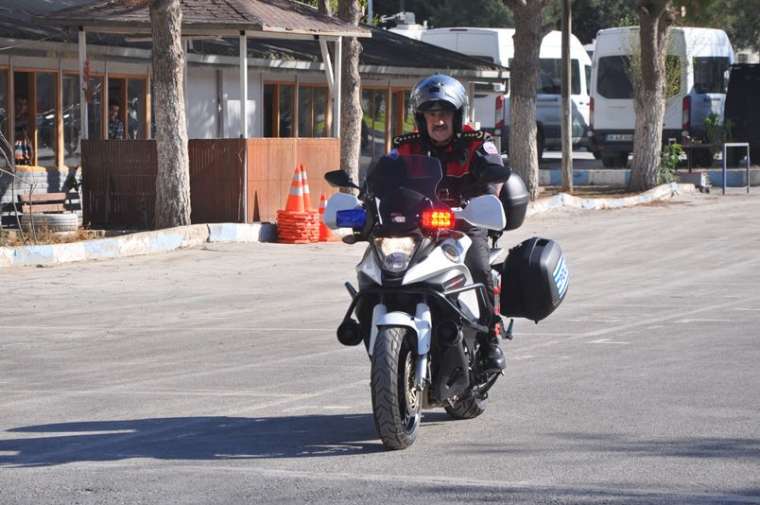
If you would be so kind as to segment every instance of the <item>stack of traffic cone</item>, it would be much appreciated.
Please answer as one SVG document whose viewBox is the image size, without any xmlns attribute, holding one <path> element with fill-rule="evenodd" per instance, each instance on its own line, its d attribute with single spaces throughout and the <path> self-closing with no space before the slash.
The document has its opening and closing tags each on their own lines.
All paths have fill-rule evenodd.
<svg viewBox="0 0 760 505">
<path fill-rule="evenodd" d="M 282 243 L 311 243 L 319 241 L 319 212 L 310 208 L 310 197 L 307 205 L 305 201 L 308 197 L 308 187 L 305 183 L 306 173 L 302 166 L 296 168 L 291 184 L 285 209 L 277 211 L 277 225 L 278 241 Z"/>
<path fill-rule="evenodd" d="M 319 226 L 319 241 L 322 242 L 335 241 L 339 239 L 326 225 L 324 221 L 324 214 L 326 206 L 326 197 L 324 193 L 321 193 L 320 197 L 319 218 L 320 223 Z"/>
</svg>

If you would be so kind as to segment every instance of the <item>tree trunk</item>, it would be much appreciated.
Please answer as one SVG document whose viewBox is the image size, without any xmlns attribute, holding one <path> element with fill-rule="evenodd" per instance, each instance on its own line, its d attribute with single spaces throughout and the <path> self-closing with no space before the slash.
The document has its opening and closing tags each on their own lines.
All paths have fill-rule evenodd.
<svg viewBox="0 0 760 505">
<path fill-rule="evenodd" d="M 318 12 L 323 15 L 332 16 L 332 13 L 330 8 L 330 4 L 329 0 L 318 0 Z"/>
<path fill-rule="evenodd" d="M 156 107 L 155 113 L 157 130 L 156 137 L 158 160 L 158 171 L 156 183 L 155 228 L 159 229 L 190 224 L 191 207 L 190 198 L 189 163 L 188 155 L 184 89 L 184 53 L 181 37 L 182 14 L 179 0 L 153 0 L 150 5 L 153 45 L 152 57 L 153 85 Z"/>
<path fill-rule="evenodd" d="M 514 46 L 514 55 L 510 67 L 511 82 L 510 87 L 510 113 L 511 117 L 509 145 L 510 165 L 525 181 L 532 200 L 536 199 L 539 192 L 537 131 L 536 118 L 536 92 L 538 79 L 540 46 L 544 35 L 549 31 L 543 24 L 543 10 L 549 0 L 505 0 L 505 4 L 512 10 L 515 23 Z"/>
<path fill-rule="evenodd" d="M 362 48 L 357 38 L 343 38 L 342 61 L 341 115 L 340 160 L 341 168 L 347 172 L 354 181 L 358 181 L 362 114 L 361 101 L 361 80 L 359 72 L 359 58 Z M 358 26 L 361 15 L 361 11 L 358 0 L 340 0 L 338 8 L 339 18 Z"/>
<path fill-rule="evenodd" d="M 673 16 L 670 10 L 671 0 L 650 1 L 642 0 L 639 4 L 640 26 L 639 30 L 640 52 L 640 76 L 634 76 L 634 95 L 635 125 L 633 155 L 630 184 L 630 189 L 637 192 L 650 189 L 657 184 L 657 173 L 661 162 L 663 122 L 666 105 L 666 62 L 669 28 L 673 21 Z"/>
</svg>

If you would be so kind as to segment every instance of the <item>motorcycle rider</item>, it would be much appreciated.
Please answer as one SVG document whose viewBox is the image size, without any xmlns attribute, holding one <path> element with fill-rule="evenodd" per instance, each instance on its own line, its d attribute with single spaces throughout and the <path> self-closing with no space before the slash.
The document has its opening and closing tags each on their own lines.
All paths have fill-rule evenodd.
<svg viewBox="0 0 760 505">
<path fill-rule="evenodd" d="M 460 206 L 471 198 L 486 194 L 498 195 L 502 183 L 483 183 L 479 178 L 487 169 L 490 175 L 503 170 L 503 182 L 510 176 L 510 169 L 504 165 L 499 151 L 487 134 L 464 123 L 464 119 L 467 97 L 464 87 L 459 81 L 447 75 L 435 74 L 419 81 L 410 95 L 417 131 L 395 137 L 393 141 L 394 151 L 401 155 L 425 155 L 437 158 L 442 166 L 444 177 L 439 186 L 439 197 L 453 206 Z M 497 324 L 501 321 L 494 313 L 494 288 L 489 257 L 488 230 L 460 222 L 456 226 L 473 240 L 464 260 L 476 282 L 481 283 L 486 287 L 485 307 L 481 301 L 481 322 L 489 328 L 489 333 L 478 335 L 486 370 L 493 371 L 505 368 L 505 357 L 499 346 Z"/>
</svg>

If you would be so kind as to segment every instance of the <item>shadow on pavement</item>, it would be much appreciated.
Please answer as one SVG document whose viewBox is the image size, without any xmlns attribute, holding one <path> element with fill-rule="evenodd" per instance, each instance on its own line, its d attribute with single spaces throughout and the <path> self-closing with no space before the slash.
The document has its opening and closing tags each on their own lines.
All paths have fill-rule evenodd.
<svg viewBox="0 0 760 505">
<path fill-rule="evenodd" d="M 15 439 L 0 439 L 0 466 L 44 466 L 87 461 L 109 461 L 133 458 L 148 458 L 172 460 L 209 460 L 323 457 L 382 451 L 382 446 L 377 437 L 372 418 L 369 414 L 351 415 L 321 415 L 249 418 L 237 417 L 191 417 L 75 422 L 22 427 L 7 431 L 11 433 L 22 433 L 29 436 Z"/>
</svg>

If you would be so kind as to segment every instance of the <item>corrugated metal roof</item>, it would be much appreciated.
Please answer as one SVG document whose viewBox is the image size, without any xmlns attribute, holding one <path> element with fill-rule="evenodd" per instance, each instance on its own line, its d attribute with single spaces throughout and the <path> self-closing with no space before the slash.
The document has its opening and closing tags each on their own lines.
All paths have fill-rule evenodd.
<svg viewBox="0 0 760 505">
<path fill-rule="evenodd" d="M 319 14 L 316 9 L 292 0 L 180 0 L 183 13 L 183 29 L 206 30 L 211 34 L 220 30 L 244 30 L 313 35 L 346 35 L 360 37 L 370 37 L 370 32 L 363 28 L 354 26 L 336 18 Z M 43 20 L 48 23 L 59 25 L 72 26 L 82 25 L 93 31 L 106 31 L 118 29 L 128 29 L 134 32 L 145 31 L 150 28 L 149 8 L 137 6 L 125 0 L 100 0 L 93 3 L 69 7 L 46 15 Z"/>
<path fill-rule="evenodd" d="M 361 40 L 360 65 L 383 67 L 392 67 L 438 69 L 453 69 L 479 71 L 507 71 L 507 69 L 484 59 L 469 56 L 405 37 L 383 29 L 372 28 L 372 38 Z M 300 40 L 260 39 L 249 39 L 249 57 L 264 59 L 279 59 L 289 61 L 321 62 L 322 58 L 319 45 L 316 41 Z M 193 43 L 194 52 L 232 56 L 238 56 L 237 42 L 197 41 Z"/>
</svg>

